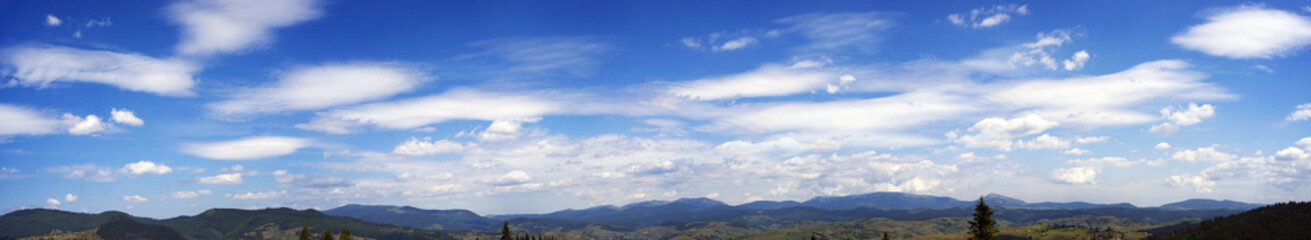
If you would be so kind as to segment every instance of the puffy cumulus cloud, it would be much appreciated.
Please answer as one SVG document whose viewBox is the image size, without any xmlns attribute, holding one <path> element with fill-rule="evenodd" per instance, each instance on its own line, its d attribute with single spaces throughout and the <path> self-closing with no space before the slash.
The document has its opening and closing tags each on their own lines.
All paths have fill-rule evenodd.
<svg viewBox="0 0 1311 240">
<path fill-rule="evenodd" d="M 1092 56 L 1085 50 L 1080 50 L 1082 51 L 1077 52 L 1069 59 L 1063 61 L 1063 65 L 1065 70 L 1070 71 L 1078 70 L 1083 68 L 1086 63 Z"/>
<path fill-rule="evenodd" d="M 1155 149 L 1162 150 L 1169 149 L 1173 147 L 1168 143 L 1164 142 L 1160 142 L 1154 146 Z"/>
<path fill-rule="evenodd" d="M 1150 132 L 1158 134 L 1172 134 L 1178 131 L 1180 126 L 1187 126 L 1196 124 L 1207 118 L 1213 117 L 1215 113 L 1213 105 L 1207 104 L 1199 106 L 1194 103 L 1190 103 L 1187 109 L 1176 110 L 1172 107 L 1163 108 L 1160 112 L 1167 122 L 1155 125 L 1149 129 Z"/>
<path fill-rule="evenodd" d="M 128 196 L 124 196 L 122 199 L 126 202 L 131 203 L 139 203 L 146 202 L 149 200 L 148 199 L 139 195 L 132 195 Z"/>
<path fill-rule="evenodd" d="M 87 115 L 85 118 L 70 114 L 63 114 L 63 120 L 64 124 L 69 126 L 68 133 L 74 135 L 88 135 L 97 133 L 103 131 L 107 128 L 107 124 L 102 121 L 101 118 L 95 115 Z"/>
<path fill-rule="evenodd" d="M 522 126 L 525 123 L 530 123 L 539 121 L 542 118 L 538 117 L 539 118 L 534 118 L 511 120 L 498 120 L 494 121 L 487 127 L 481 131 L 476 131 L 469 134 L 480 141 L 501 141 L 518 139 L 520 137 L 528 133 Z"/>
<path fill-rule="evenodd" d="M 803 49 L 814 50 L 836 50 L 851 47 L 861 51 L 870 51 L 881 39 L 881 33 L 895 25 L 886 14 L 874 12 L 865 13 L 816 13 L 793 16 L 780 19 L 775 22 L 791 26 L 785 32 L 797 32 L 813 41 Z"/>
<path fill-rule="evenodd" d="M 60 131 L 60 127 L 61 121 L 50 117 L 38 111 L 24 107 L 0 103 L 0 139 L 12 135 L 39 135 L 55 133 Z"/>
<path fill-rule="evenodd" d="M 226 195 L 236 200 L 255 200 L 270 199 L 281 198 L 287 195 L 287 193 L 284 189 L 283 191 L 256 192 L 247 192 L 235 194 L 228 194 Z"/>
<path fill-rule="evenodd" d="M 135 116 L 134 112 L 129 110 L 124 109 L 120 110 L 120 109 L 115 108 L 111 110 L 111 118 L 114 122 L 131 126 L 141 126 L 145 124 L 143 120 Z"/>
<path fill-rule="evenodd" d="M 312 141 L 308 139 L 300 138 L 277 136 L 260 136 L 219 142 L 193 143 L 188 143 L 181 145 L 181 152 L 191 155 L 204 158 L 218 160 L 249 160 L 280 156 L 290 154 L 300 149 L 311 145 Z"/>
<path fill-rule="evenodd" d="M 310 122 L 296 125 L 299 128 L 337 134 L 354 132 L 359 127 L 370 125 L 388 129 L 412 129 L 431 124 L 454 120 L 487 120 L 491 121 L 513 119 L 529 119 L 563 111 L 567 104 L 560 100 L 530 94 L 492 93 L 469 89 L 456 89 L 441 94 L 390 102 L 374 103 L 322 112 Z"/>
<path fill-rule="evenodd" d="M 65 202 L 71 203 L 76 201 L 79 197 L 70 193 L 64 196 Z"/>
<path fill-rule="evenodd" d="M 196 83 L 192 76 L 200 69 L 197 65 L 188 61 L 173 59 L 159 59 L 135 54 L 93 50 L 86 50 L 54 46 L 19 46 L 0 51 L 0 61 L 11 68 L 6 73 L 17 80 L 17 84 L 30 87 L 45 88 L 50 87 L 57 82 L 87 82 L 111 85 L 125 90 L 151 93 L 167 96 L 190 96 L 194 95 L 191 89 Z"/>
<path fill-rule="evenodd" d="M 62 20 L 59 18 L 51 14 L 47 14 L 45 18 L 45 22 L 44 22 L 46 26 L 59 26 L 62 24 Z"/>
<path fill-rule="evenodd" d="M 1160 119 L 1131 109 L 1141 103 L 1153 100 L 1227 100 L 1236 98 L 1216 85 L 1199 81 L 1207 76 L 1188 70 L 1189 63 L 1175 60 L 1162 60 L 1140 64 L 1124 71 L 1106 75 L 1049 80 L 1032 80 L 1005 82 L 978 87 L 984 100 L 1011 109 L 1033 109 L 1028 112 L 1059 123 L 1090 127 L 1140 124 Z"/>
<path fill-rule="evenodd" d="M 212 194 L 211 190 L 198 190 L 194 191 L 178 191 L 170 193 L 169 197 L 177 199 L 187 199 L 198 198 L 202 196 Z"/>
<path fill-rule="evenodd" d="M 1297 141 L 1294 145 L 1303 147 L 1305 149 L 1309 151 L 1311 151 L 1311 137 L 1306 137 L 1308 138 L 1303 138 Z"/>
<path fill-rule="evenodd" d="M 1195 150 L 1187 150 L 1177 151 L 1170 157 L 1175 160 L 1190 162 L 1197 162 L 1201 161 L 1208 162 L 1220 162 L 1229 161 L 1238 157 L 1235 155 L 1221 152 L 1212 147 L 1208 147 L 1204 148 L 1198 148 Z"/>
<path fill-rule="evenodd" d="M 485 57 L 491 57 L 511 63 L 510 70 L 516 72 L 538 73 L 561 72 L 577 76 L 586 77 L 594 75 L 595 68 L 602 63 L 599 58 L 612 51 L 614 47 L 609 44 L 590 37 L 540 37 L 536 38 L 510 38 L 496 39 L 472 43 L 471 46 L 488 48 L 484 51 L 458 57 L 463 59 Z"/>
<path fill-rule="evenodd" d="M 1059 183 L 1079 185 L 1095 184 L 1095 178 L 1099 171 L 1096 167 L 1074 167 L 1072 168 L 1065 168 L 1053 170 L 1050 175 L 1053 180 Z"/>
<path fill-rule="evenodd" d="M 800 142 L 793 138 L 787 137 L 766 141 L 755 142 L 738 140 L 725 142 L 715 147 L 716 151 L 739 154 L 762 154 L 773 155 L 777 154 L 788 155 L 792 155 L 797 154 L 803 151 L 810 150 L 816 146 L 808 146 Z"/>
<path fill-rule="evenodd" d="M 1168 186 L 1179 188 L 1189 188 L 1198 193 L 1208 193 L 1212 192 L 1212 188 L 1216 185 L 1215 181 L 1208 180 L 1207 178 L 1197 175 L 1185 174 L 1183 175 L 1178 175 L 1172 176 L 1166 179 L 1166 182 Z"/>
<path fill-rule="evenodd" d="M 1012 19 L 1012 14 L 1027 15 L 1029 12 L 1027 5 L 1020 5 L 1011 4 L 1007 5 L 995 5 L 991 7 L 979 8 L 971 10 L 968 14 L 960 13 L 951 14 L 947 16 L 947 20 L 952 24 L 963 27 L 982 28 L 986 28 L 996 26 L 1006 22 Z"/>
<path fill-rule="evenodd" d="M 227 174 L 222 174 L 213 176 L 197 178 L 196 182 L 204 184 L 240 184 L 244 182 L 242 173 L 231 173 Z"/>
<path fill-rule="evenodd" d="M 487 182 L 490 184 L 499 186 L 516 185 L 523 184 L 527 183 L 532 180 L 531 176 L 527 172 L 520 170 L 516 170 L 507 173 L 498 178 Z"/>
<path fill-rule="evenodd" d="M 1281 57 L 1311 44 L 1311 18 L 1294 13 L 1275 9 L 1270 9 L 1260 5 L 1247 5 L 1224 10 L 1207 17 L 1207 22 L 1193 26 L 1171 38 L 1173 43 L 1187 49 L 1199 51 L 1211 55 L 1237 59 Z"/>
<path fill-rule="evenodd" d="M 1275 154 L 1273 156 L 1275 160 L 1283 161 L 1302 160 L 1307 159 L 1311 157 L 1307 152 L 1302 149 L 1297 148 L 1293 147 L 1289 147 L 1279 151 Z"/>
<path fill-rule="evenodd" d="M 740 98 L 783 96 L 825 89 L 827 85 L 839 86 L 843 80 L 835 74 L 826 71 L 818 65 L 803 65 L 806 61 L 790 66 L 767 65 L 751 71 L 728 76 L 700 79 L 688 82 L 676 83 L 667 90 L 666 94 L 693 100 L 718 100 Z M 849 80 L 854 81 L 854 76 Z"/>
<path fill-rule="evenodd" d="M 46 200 L 46 204 L 51 207 L 53 208 L 57 208 L 62 203 L 58 200 L 53 198 L 50 198 Z"/>
<path fill-rule="evenodd" d="M 992 157 L 977 156 L 974 152 L 966 152 L 968 153 L 963 153 L 954 158 L 953 163 L 960 165 L 982 164 L 986 164 L 1001 160 L 1007 159 L 1005 155 L 999 154 Z"/>
<path fill-rule="evenodd" d="M 1289 114 L 1286 118 L 1287 121 L 1301 121 L 1311 119 L 1311 102 L 1306 104 L 1302 104 L 1297 106 L 1295 111 Z"/>
<path fill-rule="evenodd" d="M 297 0 L 272 2 L 253 0 L 192 0 L 173 3 L 168 8 L 168 15 L 172 21 L 183 26 L 183 38 L 176 47 L 177 52 L 186 55 L 206 55 L 237 52 L 261 44 L 266 44 L 272 41 L 274 29 L 285 27 L 320 17 L 320 3 L 314 0 Z"/>
<path fill-rule="evenodd" d="M 208 108 L 214 113 L 221 116 L 237 116 L 245 114 L 275 113 L 285 111 L 314 110 L 343 105 L 382 99 L 412 90 L 427 79 L 422 73 L 394 63 L 361 62 L 363 63 L 329 64 L 294 68 L 282 74 L 276 82 L 267 86 L 240 90 L 233 94 L 226 100 L 209 104 Z"/>
<path fill-rule="evenodd" d="M 463 151 L 467 148 L 472 148 L 478 146 L 475 144 L 466 144 L 445 140 L 433 140 L 429 138 L 418 139 L 413 137 L 408 140 L 394 147 L 392 153 L 402 155 L 417 156 L 432 155 L 442 153 L 458 153 Z"/>
<path fill-rule="evenodd" d="M 162 164 L 157 164 L 153 162 L 143 160 L 135 163 L 130 163 L 125 165 L 120 171 L 133 175 L 152 174 L 160 175 L 165 174 L 172 172 L 172 168 Z"/>
<path fill-rule="evenodd" d="M 948 132 L 946 136 L 953 141 L 959 143 L 968 148 L 990 148 L 1007 151 L 1011 150 L 1014 144 L 1011 139 L 1040 133 L 1046 130 L 1059 126 L 1058 122 L 1045 119 L 1039 115 L 1030 114 L 1025 116 L 1008 119 L 993 117 L 981 120 L 968 129 L 968 133 L 961 133 L 957 131 Z M 1043 148 L 1053 144 L 1060 145 L 1060 139 L 1044 134 L 1041 140 L 1035 139 L 1036 143 L 1022 144 L 1018 147 L 1026 147 L 1031 145 L 1035 148 Z M 1065 140 L 1064 144 L 1067 148 L 1069 143 Z"/>
</svg>

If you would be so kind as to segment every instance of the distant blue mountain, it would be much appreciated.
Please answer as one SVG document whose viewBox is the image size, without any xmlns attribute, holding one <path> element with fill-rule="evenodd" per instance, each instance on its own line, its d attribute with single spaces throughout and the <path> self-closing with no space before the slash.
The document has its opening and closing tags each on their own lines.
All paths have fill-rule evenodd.
<svg viewBox="0 0 1311 240">
<path fill-rule="evenodd" d="M 1177 210 L 1190 210 L 1213 209 L 1228 209 L 1247 210 L 1265 206 L 1264 204 L 1258 204 L 1246 203 L 1228 200 L 1224 200 L 1220 201 L 1208 199 L 1191 199 L 1174 203 L 1165 204 L 1159 207 L 1160 209 Z"/>
<path fill-rule="evenodd" d="M 905 193 L 891 192 L 876 192 L 867 194 L 833 197 L 817 197 L 802 203 L 802 206 L 830 210 L 837 210 L 861 208 L 896 209 L 939 208 L 948 208 L 974 206 L 974 202 L 962 201 L 953 198 Z"/>
<path fill-rule="evenodd" d="M 739 208 L 761 210 L 770 210 L 786 208 L 800 206 L 801 204 L 800 202 L 792 201 L 758 201 L 749 203 L 736 206 Z"/>
<path fill-rule="evenodd" d="M 1022 205 L 1025 207 L 1045 208 L 1060 209 L 1081 209 L 1104 208 L 1138 208 L 1130 203 L 1106 204 L 1101 204 L 1082 202 L 1067 202 L 1063 203 L 1057 202 L 1042 202 L 1040 203 L 1033 203 Z"/>
<path fill-rule="evenodd" d="M 391 224 L 421 229 L 453 231 L 472 230 L 487 230 L 496 228 L 499 221 L 483 217 L 471 211 L 465 210 L 429 210 L 416 208 L 408 206 L 375 206 L 351 204 L 322 212 L 327 215 L 349 217 L 373 222 Z"/>
</svg>

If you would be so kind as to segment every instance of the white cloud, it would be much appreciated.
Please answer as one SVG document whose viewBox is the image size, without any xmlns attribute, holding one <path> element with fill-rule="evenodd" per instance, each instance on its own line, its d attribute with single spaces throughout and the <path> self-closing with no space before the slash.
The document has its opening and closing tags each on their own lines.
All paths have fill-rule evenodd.
<svg viewBox="0 0 1311 240">
<path fill-rule="evenodd" d="M 1071 71 L 1081 69 L 1091 57 L 1085 49 L 1075 53 L 1070 59 L 1059 62 L 1052 55 L 1056 48 L 1072 41 L 1070 30 L 1058 29 L 1047 33 L 1038 33 L 1036 37 L 1037 41 L 1030 43 L 1021 44 L 1016 52 L 1011 55 L 1007 62 L 1012 68 L 1019 67 L 1016 65 L 1031 66 L 1039 64 L 1050 70 L 1057 70 L 1059 64 L 1063 63 L 1066 71 Z"/>
<path fill-rule="evenodd" d="M 1082 50 L 1077 52 L 1069 59 L 1063 61 L 1064 66 L 1065 70 L 1070 71 L 1082 69 L 1091 56 L 1087 52 L 1086 50 Z"/>
<path fill-rule="evenodd" d="M 1013 109 L 1036 109 L 1029 112 L 1060 123 L 1088 126 L 1109 126 L 1145 123 L 1159 119 L 1130 109 L 1143 102 L 1166 99 L 1171 100 L 1180 99 L 1226 100 L 1236 98 L 1224 90 L 1212 84 L 1200 82 L 1206 75 L 1187 70 L 1190 64 L 1175 60 L 1163 60 L 1140 64 L 1130 69 L 1112 74 L 1088 77 L 1079 77 L 1055 80 L 1036 80 L 1007 82 L 981 87 L 983 98 L 995 104 Z M 1086 89 L 1098 89 L 1090 92 Z"/>
<path fill-rule="evenodd" d="M 1006 22 L 1012 18 L 1010 14 L 1028 15 L 1027 5 L 1019 5 L 1011 4 L 1009 5 L 995 5 L 991 7 L 980 8 L 971 10 L 968 14 L 959 13 L 947 15 L 948 21 L 953 24 L 964 27 L 985 28 L 996 26 Z"/>
<path fill-rule="evenodd" d="M 1144 161 L 1131 161 L 1122 157 L 1103 157 L 1101 158 L 1077 159 L 1066 161 L 1067 164 L 1094 168 L 1115 167 L 1130 167 L 1146 162 Z"/>
<path fill-rule="evenodd" d="M 934 141 L 922 137 L 905 135 L 898 132 L 909 127 L 960 115 L 977 110 L 959 97 L 929 92 L 914 92 L 879 98 L 817 102 L 795 102 L 769 103 L 731 107 L 716 110 L 713 122 L 699 128 L 705 131 L 743 133 L 777 133 L 782 132 L 797 133 L 792 136 L 802 141 L 811 141 L 823 139 L 845 141 L 849 144 L 853 141 L 865 142 L 869 145 L 882 146 L 911 146 L 927 144 Z M 851 121 L 851 119 L 861 119 L 861 121 Z"/>
<path fill-rule="evenodd" d="M 1014 144 L 1015 147 L 1029 149 L 1062 149 L 1069 148 L 1071 144 L 1070 141 L 1049 135 L 1050 134 L 1044 134 L 1029 141 L 1017 140 Z"/>
<path fill-rule="evenodd" d="M 207 105 L 210 110 L 222 116 L 228 116 L 246 114 L 275 113 L 283 111 L 314 110 L 343 105 L 382 99 L 412 90 L 426 79 L 421 73 L 394 64 L 382 63 L 351 63 L 347 64 L 331 64 L 296 68 L 281 74 L 278 81 L 268 86 L 245 89 L 239 91 L 226 100 Z"/>
<path fill-rule="evenodd" d="M 84 118 L 69 114 L 64 114 L 64 124 L 70 126 L 67 133 L 74 135 L 84 135 L 93 134 L 106 130 L 106 125 L 97 115 L 89 115 Z"/>
<path fill-rule="evenodd" d="M 1265 65 L 1260 64 L 1256 64 L 1251 67 L 1253 69 L 1262 71 L 1268 73 L 1275 73 L 1275 70 Z"/>
<path fill-rule="evenodd" d="M 438 140 L 434 141 L 430 138 L 419 139 L 412 137 L 407 141 L 395 146 L 392 153 L 397 154 L 415 156 L 430 155 L 442 153 L 459 153 L 467 148 L 471 148 L 477 146 L 472 144 L 467 145 L 460 143 L 447 140 Z"/>
<path fill-rule="evenodd" d="M 513 185 L 517 185 L 527 183 L 532 180 L 531 176 L 524 171 L 520 170 L 516 170 L 508 173 L 493 181 L 488 183 L 499 186 Z"/>
<path fill-rule="evenodd" d="M 316 18 L 320 15 L 319 2 L 312 0 L 268 1 L 249 0 L 197 0 L 176 2 L 168 7 L 169 16 L 171 20 L 183 26 L 183 34 L 181 42 L 176 46 L 176 51 L 185 55 L 206 55 L 237 52 L 253 46 L 272 42 L 273 29 L 285 27 Z"/>
<path fill-rule="evenodd" d="M 1212 192 L 1212 187 L 1216 186 L 1216 182 L 1209 180 L 1202 176 L 1187 174 L 1183 175 L 1177 175 L 1167 178 L 1167 185 L 1173 187 L 1184 187 L 1193 189 L 1197 193 L 1208 193 Z"/>
<path fill-rule="evenodd" d="M 1303 138 L 1294 143 L 1296 146 L 1300 146 L 1309 151 L 1311 151 L 1311 137 L 1306 137 L 1308 138 Z"/>
<path fill-rule="evenodd" d="M 712 50 L 717 51 L 728 51 L 741 49 L 749 46 L 759 41 L 755 38 L 751 37 L 743 37 L 728 41 L 719 46 L 713 48 Z"/>
<path fill-rule="evenodd" d="M 1092 137 L 1080 137 L 1076 138 L 1075 142 L 1079 144 L 1086 144 L 1104 142 L 1108 140 L 1109 140 L 1109 136 L 1096 136 Z"/>
<path fill-rule="evenodd" d="M 1187 49 L 1199 51 L 1211 55 L 1237 59 L 1281 57 L 1298 50 L 1311 43 L 1311 18 L 1286 11 L 1266 8 L 1260 5 L 1247 5 L 1225 10 L 1208 17 L 1206 23 L 1193 26 L 1171 38 L 1173 43 Z"/>
<path fill-rule="evenodd" d="M 703 45 L 696 38 L 692 37 L 685 37 L 680 40 L 680 41 L 683 45 L 687 47 L 697 49 L 695 48 L 699 48 Z"/>
<path fill-rule="evenodd" d="M 1171 145 L 1165 142 L 1161 142 L 1157 144 L 1156 144 L 1154 148 L 1159 150 L 1170 149 L 1171 147 Z"/>
<path fill-rule="evenodd" d="M 1051 177 L 1056 181 L 1062 183 L 1080 185 L 1091 184 L 1095 184 L 1095 180 L 1098 170 L 1093 167 L 1075 167 L 1073 168 L 1065 168 L 1053 170 L 1051 173 Z"/>
<path fill-rule="evenodd" d="M 1072 148 L 1067 150 L 1061 152 L 1061 153 L 1066 154 L 1078 155 L 1089 154 L 1092 152 L 1087 150 L 1076 148 Z"/>
<path fill-rule="evenodd" d="M 65 201 L 65 202 L 70 203 L 75 202 L 78 198 L 78 196 L 70 193 L 64 197 Z"/>
<path fill-rule="evenodd" d="M 615 49 L 609 44 L 587 37 L 539 37 L 537 38 L 510 38 L 498 39 L 476 42 L 470 45 L 478 47 L 488 47 L 486 51 L 459 57 L 460 58 L 469 58 L 487 56 L 498 58 L 513 64 L 510 70 L 516 72 L 543 73 L 553 71 L 561 71 L 572 75 L 585 77 L 593 75 L 596 67 L 603 63 L 597 59 Z"/>
<path fill-rule="evenodd" d="M 480 141 L 499 141 L 516 139 L 526 133 L 522 126 L 523 123 L 529 123 L 538 121 L 542 118 L 538 118 L 534 118 L 514 120 L 498 120 L 494 121 L 486 128 L 481 131 L 474 134 L 474 137 Z"/>
<path fill-rule="evenodd" d="M 9 135 L 41 135 L 59 132 L 60 121 L 46 116 L 40 112 L 20 106 L 9 105 L 0 103 L 0 140 Z"/>
<path fill-rule="evenodd" d="M 816 50 L 834 50 L 847 47 L 852 47 L 862 51 L 870 51 L 880 40 L 882 31 L 890 28 L 895 24 L 883 14 L 871 12 L 867 13 L 855 13 L 807 14 L 789 17 L 777 20 L 778 23 L 791 25 L 789 31 L 799 32 L 813 41 L 805 49 Z"/>
<path fill-rule="evenodd" d="M 1212 147 L 1207 147 L 1205 148 L 1199 148 L 1195 150 L 1184 150 L 1175 152 L 1171 157 L 1172 159 L 1177 160 L 1191 162 L 1205 161 L 1208 162 L 1222 162 L 1235 159 L 1238 156 L 1231 154 L 1221 152 Z"/>
<path fill-rule="evenodd" d="M 162 164 L 157 164 L 153 162 L 147 161 L 138 161 L 140 162 L 126 164 L 121 171 L 134 175 L 140 175 L 149 173 L 152 174 L 160 175 L 172 172 L 172 168 L 169 167 Z"/>
<path fill-rule="evenodd" d="M 242 173 L 231 173 L 229 174 L 223 174 L 207 177 L 202 177 L 197 179 L 197 183 L 208 184 L 240 184 L 244 182 L 242 177 Z"/>
<path fill-rule="evenodd" d="M 191 155 L 216 160 L 249 160 L 280 156 L 293 153 L 299 149 L 309 146 L 313 142 L 309 139 L 278 136 L 260 136 L 220 142 L 194 143 L 186 143 L 181 146 L 181 152 Z"/>
<path fill-rule="evenodd" d="M 170 198 L 183 199 L 187 199 L 198 198 L 204 195 L 208 195 L 212 193 L 210 190 L 198 190 L 196 191 L 179 191 L 170 193 Z"/>
<path fill-rule="evenodd" d="M 752 71 L 728 76 L 702 79 L 675 84 L 667 90 L 668 94 L 695 100 L 716 100 L 738 98 L 777 96 L 782 96 L 812 91 L 824 88 L 826 84 L 833 84 L 842 80 L 838 77 L 821 69 L 806 67 L 788 67 L 776 65 L 766 65 Z"/>
<path fill-rule="evenodd" d="M 564 104 L 554 100 L 528 94 L 490 93 L 467 89 L 456 89 L 441 94 L 390 102 L 375 103 L 339 109 L 319 113 L 317 117 L 309 123 L 296 125 L 299 128 L 334 133 L 348 133 L 361 126 L 372 125 L 389 129 L 410 129 L 452 120 L 487 120 L 491 121 L 511 119 L 528 119 L 563 110 Z"/>
<path fill-rule="evenodd" d="M 108 17 L 106 17 L 100 20 L 88 20 L 88 21 L 84 26 L 88 28 L 97 27 L 103 27 L 112 26 L 113 24 L 112 19 Z"/>
<path fill-rule="evenodd" d="M 1187 109 L 1181 110 L 1173 110 L 1173 107 L 1164 108 L 1159 112 L 1168 122 L 1155 125 L 1149 129 L 1149 132 L 1166 135 L 1174 133 L 1178 131 L 1180 126 L 1187 126 L 1199 123 L 1204 119 L 1214 116 L 1214 107 L 1208 104 L 1199 106 L 1194 103 L 1190 103 Z"/>
<path fill-rule="evenodd" d="M 139 195 L 133 195 L 129 196 L 125 196 L 122 198 L 125 202 L 132 203 L 139 203 L 146 202 L 149 200 L 148 199 Z"/>
<path fill-rule="evenodd" d="M 88 82 L 112 85 L 126 90 L 152 93 L 167 96 L 189 96 L 194 95 L 191 89 L 196 83 L 192 76 L 200 68 L 191 62 L 173 59 L 159 59 L 141 55 L 92 50 L 84 50 L 64 47 L 50 46 L 33 46 L 7 48 L 3 52 L 3 63 L 14 68 L 6 73 L 18 80 L 18 84 L 31 87 L 44 88 L 49 87 L 56 82 Z"/>
<path fill-rule="evenodd" d="M 82 179 L 87 181 L 102 182 L 112 182 L 116 180 L 118 176 L 115 174 L 113 169 L 97 166 L 93 164 L 80 164 L 82 165 L 60 166 L 53 167 L 47 170 L 48 172 L 59 173 L 64 173 L 63 177 L 69 179 Z"/>
<path fill-rule="evenodd" d="M 133 126 L 140 126 L 144 125 L 144 121 L 141 119 L 135 116 L 134 112 L 124 109 L 120 110 L 115 108 L 111 110 L 111 117 L 114 122 L 128 125 Z"/>
<path fill-rule="evenodd" d="M 1311 119 L 1311 102 L 1306 104 L 1302 104 L 1297 106 L 1297 110 L 1290 114 L 1286 118 L 1287 121 L 1300 121 L 1304 120 Z"/>
<path fill-rule="evenodd" d="M 47 14 L 45 18 L 45 25 L 48 26 L 59 26 L 63 23 L 62 22 L 59 18 L 53 15 L 49 14 Z"/>
<path fill-rule="evenodd" d="M 350 187 L 356 183 L 352 180 L 333 177 L 295 174 L 290 174 L 285 170 L 279 170 L 274 172 L 275 179 L 278 183 L 289 184 L 304 188 L 331 188 Z"/>
<path fill-rule="evenodd" d="M 1012 139 L 1035 134 L 1059 126 L 1058 122 L 1047 120 L 1038 115 L 1030 114 L 1020 117 L 1006 119 L 993 117 L 983 119 L 968 129 L 969 134 L 961 134 L 954 131 L 947 134 L 948 138 L 953 141 L 959 143 L 968 148 L 992 148 L 1005 151 L 1011 150 L 1013 146 Z M 1033 145 L 1038 147 L 1053 143 L 1052 137 L 1044 134 L 1042 145 Z M 1054 139 L 1055 144 L 1059 144 L 1059 139 Z M 1068 148 L 1068 142 L 1064 143 Z"/>
<path fill-rule="evenodd" d="M 248 192 L 236 194 L 229 194 L 232 199 L 239 200 L 252 200 L 271 199 L 284 197 L 287 193 L 285 190 L 284 191 L 254 192 Z"/>
<path fill-rule="evenodd" d="M 1302 149 L 1297 148 L 1293 147 L 1289 147 L 1280 151 L 1279 151 L 1273 156 L 1275 160 L 1283 161 L 1302 160 L 1306 159 L 1311 158 L 1311 154 L 1308 153 Z"/>
<path fill-rule="evenodd" d="M 56 207 L 62 204 L 60 202 L 59 200 L 52 198 L 50 198 L 46 200 L 46 204 L 52 207 Z"/>
</svg>

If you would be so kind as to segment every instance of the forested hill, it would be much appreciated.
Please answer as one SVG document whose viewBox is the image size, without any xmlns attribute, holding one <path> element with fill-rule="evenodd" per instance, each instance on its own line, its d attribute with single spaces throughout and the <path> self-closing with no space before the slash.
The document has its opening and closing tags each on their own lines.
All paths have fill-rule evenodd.
<svg viewBox="0 0 1311 240">
<path fill-rule="evenodd" d="M 429 230 L 421 230 L 386 224 L 369 222 L 353 218 L 327 215 L 314 210 L 297 210 L 282 208 L 257 210 L 212 209 L 194 216 L 184 216 L 161 220 L 135 217 L 119 212 L 109 212 L 98 214 L 85 214 L 43 209 L 23 210 L 13 212 L 0 217 L 0 239 L 7 237 L 24 237 L 48 235 L 54 232 L 70 232 L 85 231 L 101 227 L 105 236 L 142 236 L 148 234 L 155 236 L 167 236 L 169 232 L 159 228 L 166 227 L 190 240 L 265 239 L 295 239 L 302 227 L 308 227 L 311 232 L 316 234 L 328 231 L 335 233 L 348 228 L 357 239 L 385 239 L 446 240 L 454 238 L 442 232 Z"/>
<path fill-rule="evenodd" d="M 1290 202 L 1270 205 L 1238 214 L 1206 220 L 1192 228 L 1169 233 L 1157 235 L 1149 239 L 1171 240 L 1200 239 L 1295 239 L 1300 240 L 1311 239 L 1311 215 L 1311 202 Z"/>
</svg>

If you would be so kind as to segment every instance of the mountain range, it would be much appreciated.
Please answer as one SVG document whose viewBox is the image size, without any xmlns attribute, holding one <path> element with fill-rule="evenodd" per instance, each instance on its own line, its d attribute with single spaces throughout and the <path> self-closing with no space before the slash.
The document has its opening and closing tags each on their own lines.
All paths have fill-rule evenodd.
<svg viewBox="0 0 1311 240">
<path fill-rule="evenodd" d="M 889 212 L 867 214 L 873 216 L 935 210 L 963 209 L 971 207 L 976 203 L 947 197 L 891 192 L 877 192 L 857 195 L 829 197 L 817 197 L 803 202 L 789 201 L 759 201 L 733 206 L 710 198 L 686 198 L 669 201 L 656 200 L 633 203 L 621 206 L 605 205 L 582 209 L 569 209 L 543 214 L 519 214 L 480 216 L 466 210 L 426 210 L 405 206 L 377 206 L 349 205 L 325 211 L 329 215 L 351 217 L 372 221 L 423 229 L 455 231 L 474 230 L 490 230 L 499 226 L 502 221 L 518 222 L 544 227 L 551 226 L 556 227 L 601 225 L 616 229 L 630 229 L 666 224 L 731 218 L 757 214 L 821 214 L 825 212 L 862 212 L 842 210 L 885 211 Z M 982 197 L 988 204 L 1003 210 L 1032 212 L 1044 210 L 1079 210 L 1113 208 L 1141 211 L 1227 210 L 1233 212 L 1255 208 L 1263 205 L 1223 200 L 1190 199 L 1182 202 L 1166 204 L 1160 207 L 1140 208 L 1128 203 L 1103 204 L 1082 202 L 1052 202 L 1028 203 L 1022 200 L 997 194 L 990 194 Z"/>
<path fill-rule="evenodd" d="M 508 222 L 516 232 L 562 234 L 568 238 L 642 238 L 651 239 L 692 238 L 761 235 L 801 226 L 828 230 L 827 224 L 870 224 L 892 226 L 916 226 L 921 230 L 902 232 L 908 236 L 926 233 L 948 233 L 960 231 L 975 202 L 946 197 L 901 193 L 878 192 L 851 196 L 817 197 L 803 202 L 789 201 L 759 201 L 734 206 L 709 198 L 687 198 L 670 201 L 644 201 L 621 206 L 607 205 L 575 210 L 569 209 L 549 213 L 482 216 L 467 210 L 431 210 L 405 206 L 348 205 L 324 211 L 277 208 L 258 210 L 212 209 L 199 214 L 159 220 L 132 216 L 124 212 L 108 211 L 97 215 L 44 209 L 19 210 L 0 217 L 0 239 L 39 236 L 43 238 L 59 235 L 69 239 L 175 239 L 179 235 L 192 240 L 225 239 L 294 239 L 301 227 L 309 227 L 311 233 L 336 232 L 346 227 L 359 239 L 456 239 L 451 234 L 460 234 L 461 238 L 491 238 L 502 222 Z M 1057 203 L 1031 203 L 1002 195 L 990 194 L 981 198 L 996 209 L 995 218 L 1009 226 L 1043 224 L 1053 219 L 1084 218 L 1095 216 L 1143 225 L 1164 224 L 1199 220 L 1239 213 L 1261 205 L 1222 200 L 1193 199 L 1155 207 L 1141 208 L 1127 203 L 1103 204 L 1079 202 Z"/>
</svg>

